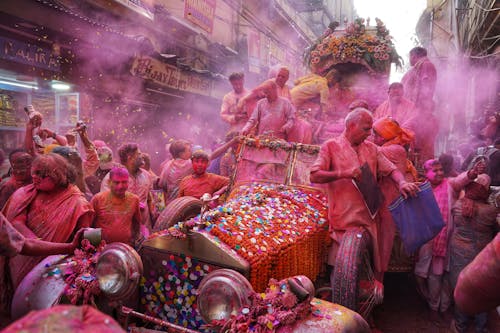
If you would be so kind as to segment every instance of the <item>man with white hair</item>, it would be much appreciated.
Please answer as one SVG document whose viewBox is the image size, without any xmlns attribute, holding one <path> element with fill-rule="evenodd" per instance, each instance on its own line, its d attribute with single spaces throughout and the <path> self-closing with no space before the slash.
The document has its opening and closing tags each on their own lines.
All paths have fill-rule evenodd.
<svg viewBox="0 0 500 333">
<path fill-rule="evenodd" d="M 314 183 L 323 183 L 327 185 L 330 231 L 330 236 L 333 240 L 328 259 L 328 264 L 334 267 L 338 248 L 345 232 L 350 229 L 362 227 L 370 232 L 375 273 L 381 273 L 381 263 L 379 239 L 377 232 L 379 214 L 372 215 L 365 203 L 364 197 L 354 184 L 353 180 L 360 181 L 363 171 L 370 174 L 376 183 L 376 175 L 388 176 L 397 184 L 399 191 L 404 196 L 415 195 L 418 189 L 418 185 L 406 181 L 402 173 L 382 153 L 374 143 L 365 140 L 371 135 L 373 120 L 371 112 L 363 108 L 356 108 L 345 117 L 345 129 L 342 134 L 323 143 L 317 160 L 311 169 L 310 180 Z M 332 269 L 331 282 L 333 282 L 333 274 L 336 270 Z"/>
<path fill-rule="evenodd" d="M 266 98 L 259 100 L 250 118 L 241 131 L 242 135 L 248 135 L 252 129 L 255 129 L 257 135 L 268 134 L 280 139 L 286 139 L 287 134 L 291 129 L 294 123 L 295 117 L 295 109 L 289 100 L 278 96 L 277 85 L 274 80 L 267 80 L 257 88 L 264 94 Z"/>
</svg>

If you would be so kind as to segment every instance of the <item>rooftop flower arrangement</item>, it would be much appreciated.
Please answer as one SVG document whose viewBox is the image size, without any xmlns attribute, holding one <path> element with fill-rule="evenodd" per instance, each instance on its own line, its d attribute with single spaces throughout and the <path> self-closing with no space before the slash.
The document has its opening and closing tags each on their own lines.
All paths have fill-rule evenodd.
<svg viewBox="0 0 500 333">
<path fill-rule="evenodd" d="M 304 63 L 313 72 L 321 75 L 326 73 L 331 67 L 337 64 L 350 62 L 362 64 L 372 71 L 380 73 L 388 73 L 391 63 L 395 63 L 397 66 L 401 66 L 401 59 L 396 50 L 388 30 L 385 25 L 380 19 L 376 18 L 376 29 L 367 30 L 364 18 L 357 18 L 355 21 L 349 24 L 342 35 L 333 32 L 338 26 L 338 22 L 333 22 L 316 43 L 307 49 L 304 55 Z"/>
</svg>

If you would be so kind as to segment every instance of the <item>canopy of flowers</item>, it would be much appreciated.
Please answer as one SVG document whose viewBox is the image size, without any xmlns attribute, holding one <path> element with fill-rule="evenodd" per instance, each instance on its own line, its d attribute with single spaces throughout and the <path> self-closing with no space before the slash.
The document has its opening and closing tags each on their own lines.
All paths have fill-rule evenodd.
<svg viewBox="0 0 500 333">
<path fill-rule="evenodd" d="M 317 42 L 307 49 L 304 55 L 304 64 L 309 67 L 312 72 L 322 75 L 326 74 L 331 67 L 340 63 L 358 63 L 367 66 L 369 70 L 381 73 L 388 73 L 391 63 L 396 63 L 399 67 L 401 58 L 397 53 L 388 30 L 380 19 L 376 18 L 376 31 L 366 31 L 365 21 L 363 18 L 359 18 L 348 25 L 343 35 L 339 35 L 333 32 L 338 25 L 336 22 L 332 23 L 322 36 Z"/>
</svg>

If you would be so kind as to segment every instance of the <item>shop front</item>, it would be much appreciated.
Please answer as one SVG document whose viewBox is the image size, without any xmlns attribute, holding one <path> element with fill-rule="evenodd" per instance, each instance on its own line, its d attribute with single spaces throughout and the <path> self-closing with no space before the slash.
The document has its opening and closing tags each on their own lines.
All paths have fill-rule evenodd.
<svg viewBox="0 0 500 333">
<path fill-rule="evenodd" d="M 27 116 L 24 108 L 28 105 L 33 105 L 35 109 L 44 115 L 44 126 L 52 129 L 59 133 L 64 132 L 75 125 L 79 118 L 80 108 L 80 94 L 76 86 L 62 80 L 66 68 L 60 64 L 66 58 L 60 52 L 46 46 L 32 43 L 4 30 L 0 29 L 0 148 L 7 152 L 24 146 L 24 133 Z"/>
</svg>

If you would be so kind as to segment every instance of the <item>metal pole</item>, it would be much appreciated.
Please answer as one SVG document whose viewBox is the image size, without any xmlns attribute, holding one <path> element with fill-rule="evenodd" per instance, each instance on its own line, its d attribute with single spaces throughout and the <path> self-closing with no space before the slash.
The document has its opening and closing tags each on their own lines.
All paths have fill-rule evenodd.
<svg viewBox="0 0 500 333">
<path fill-rule="evenodd" d="M 121 307 L 121 311 L 127 318 L 127 322 L 129 316 L 133 316 L 141 319 L 161 326 L 164 327 L 170 328 L 175 330 L 175 332 L 184 333 L 200 333 L 198 332 L 190 329 L 177 325 L 171 323 L 154 317 L 137 312 L 127 307 L 123 306 Z"/>
</svg>

